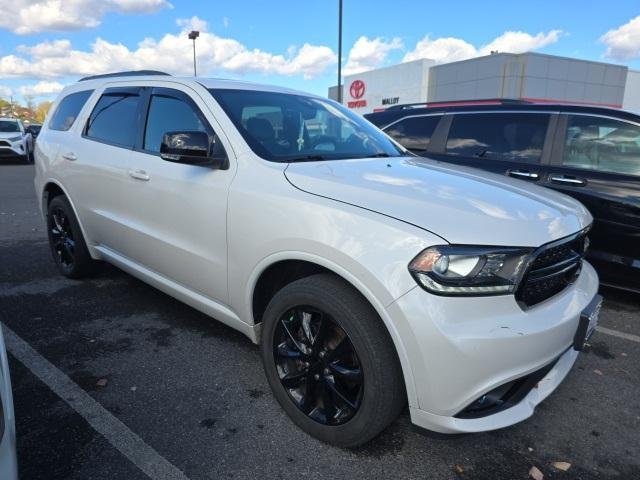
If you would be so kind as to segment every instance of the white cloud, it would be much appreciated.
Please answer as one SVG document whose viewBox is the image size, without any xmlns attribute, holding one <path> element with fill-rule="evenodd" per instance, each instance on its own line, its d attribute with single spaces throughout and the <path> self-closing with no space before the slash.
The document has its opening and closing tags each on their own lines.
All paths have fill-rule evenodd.
<svg viewBox="0 0 640 480">
<path fill-rule="evenodd" d="M 12 94 L 12 89 L 6 86 L 2 85 L 0 85 L 0 97 L 10 97 Z"/>
<path fill-rule="evenodd" d="M 286 55 L 269 53 L 258 49 L 251 49 L 234 39 L 221 37 L 205 31 L 207 24 L 197 17 L 179 21 L 182 29 L 178 34 L 166 34 L 158 40 L 148 37 L 138 44 L 137 48 L 131 49 L 124 45 L 97 38 L 88 51 L 73 49 L 68 40 L 45 42 L 32 46 L 20 46 L 19 51 L 22 55 L 8 55 L 0 58 L 0 76 L 45 79 L 69 76 L 81 76 L 123 70 L 157 69 L 175 74 L 192 75 L 192 42 L 187 37 L 187 32 L 196 26 L 202 29 L 196 44 L 199 73 L 211 74 L 221 70 L 236 73 L 258 72 L 267 74 L 300 75 L 309 78 L 319 75 L 337 61 L 336 55 L 329 47 L 306 44 L 299 48 L 290 48 Z"/>
<path fill-rule="evenodd" d="M 450 37 L 433 39 L 432 41 L 428 35 L 417 43 L 415 49 L 407 53 L 404 57 L 403 61 L 410 61 L 424 58 L 428 58 L 440 63 L 455 61 L 470 58 L 478 55 L 476 48 L 472 45 L 461 39 Z"/>
<path fill-rule="evenodd" d="M 545 34 L 543 32 L 533 35 L 520 31 L 507 31 L 480 49 L 480 53 L 484 55 L 490 54 L 493 51 L 516 53 L 522 53 L 539 49 L 557 42 L 562 34 L 561 30 L 552 30 Z"/>
<path fill-rule="evenodd" d="M 452 62 L 489 54 L 494 51 L 513 53 L 521 53 L 539 49 L 558 41 L 562 34 L 561 30 L 552 30 L 546 33 L 542 32 L 535 35 L 519 31 L 507 31 L 484 46 L 477 47 L 462 39 L 453 37 L 443 37 L 432 40 L 428 35 L 417 43 L 415 49 L 406 54 L 403 61 L 408 61 L 426 58 L 432 59 L 439 63 Z"/>
<path fill-rule="evenodd" d="M 605 56 L 616 60 L 632 60 L 640 57 L 640 16 L 637 16 L 625 24 L 615 29 L 610 30 L 600 37 L 600 41 L 608 47 L 605 52 Z"/>
<path fill-rule="evenodd" d="M 0 27 L 21 35 L 30 34 L 46 31 L 71 31 L 97 27 L 106 13 L 114 12 L 124 14 L 146 14 L 155 12 L 163 8 L 170 8 L 171 4 L 166 0 L 0 0 Z"/>
<path fill-rule="evenodd" d="M 45 81 L 41 81 L 32 85 L 26 85 L 19 87 L 18 92 L 23 96 L 30 96 L 34 97 L 45 96 L 50 96 L 59 93 L 65 86 L 58 82 Z"/>
<path fill-rule="evenodd" d="M 17 51 L 35 58 L 48 58 L 61 57 L 67 54 L 71 49 L 71 41 L 64 39 L 63 40 L 47 41 L 32 46 L 20 45 L 17 47 Z"/>
<path fill-rule="evenodd" d="M 191 18 L 180 18 L 176 20 L 176 24 L 180 27 L 183 27 L 183 30 L 188 30 L 207 31 L 208 25 L 206 21 L 196 16 L 192 16 Z"/>
<path fill-rule="evenodd" d="M 370 39 L 365 36 L 361 36 L 354 44 L 349 53 L 347 62 L 344 71 L 345 75 L 350 75 L 373 69 L 382 65 L 386 59 L 390 51 L 403 48 L 403 44 L 399 38 L 395 38 L 389 41 L 385 41 L 384 39 L 379 37 Z"/>
</svg>

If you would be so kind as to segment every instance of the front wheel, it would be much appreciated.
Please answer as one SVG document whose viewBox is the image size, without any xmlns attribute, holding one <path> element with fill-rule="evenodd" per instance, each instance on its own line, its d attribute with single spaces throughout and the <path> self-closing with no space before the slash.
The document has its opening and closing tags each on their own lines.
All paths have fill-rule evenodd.
<svg viewBox="0 0 640 480">
<path fill-rule="evenodd" d="M 361 295 L 343 280 L 331 274 L 320 274 L 298 280 L 286 286 L 275 295 L 265 311 L 262 344 L 262 354 L 266 375 L 276 398 L 295 423 L 312 436 L 331 444 L 344 447 L 353 447 L 364 443 L 375 437 L 397 417 L 406 401 L 402 372 L 391 338 L 376 312 Z"/>
</svg>

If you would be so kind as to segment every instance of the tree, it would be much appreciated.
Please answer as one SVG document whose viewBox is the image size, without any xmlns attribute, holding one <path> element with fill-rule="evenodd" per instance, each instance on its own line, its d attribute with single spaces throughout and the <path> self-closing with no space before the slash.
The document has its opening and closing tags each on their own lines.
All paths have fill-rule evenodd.
<svg viewBox="0 0 640 480">
<path fill-rule="evenodd" d="M 40 103 L 39 103 L 35 109 L 35 120 L 39 123 L 43 123 L 48 112 L 53 102 L 51 101 L 44 101 Z"/>
</svg>

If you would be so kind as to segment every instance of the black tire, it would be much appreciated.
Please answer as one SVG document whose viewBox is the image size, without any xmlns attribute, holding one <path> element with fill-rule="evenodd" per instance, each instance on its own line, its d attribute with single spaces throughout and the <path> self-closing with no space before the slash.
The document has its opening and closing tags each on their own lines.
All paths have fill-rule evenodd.
<svg viewBox="0 0 640 480">
<path fill-rule="evenodd" d="M 53 258 L 60 272 L 66 277 L 75 279 L 87 276 L 94 272 L 97 262 L 92 259 L 88 250 L 79 225 L 70 203 L 66 197 L 61 195 L 53 198 L 49 203 L 46 220 L 49 242 Z"/>
<path fill-rule="evenodd" d="M 307 433 L 327 443 L 343 447 L 354 447 L 365 443 L 379 434 L 396 419 L 406 403 L 406 394 L 401 367 L 392 341 L 382 321 L 368 302 L 348 283 L 333 274 L 317 274 L 291 283 L 278 292 L 269 303 L 264 315 L 261 349 L 266 376 L 277 400 L 294 422 Z M 339 348 L 345 352 L 345 337 L 349 340 L 349 348 L 353 347 L 350 362 L 357 362 L 358 384 L 349 384 L 340 390 L 354 394 L 352 403 L 331 403 L 346 397 L 336 395 L 335 385 L 343 380 L 338 376 L 328 374 L 338 373 L 334 364 L 331 372 L 324 366 L 313 367 L 333 355 Z M 330 325 L 334 332 L 346 334 L 332 351 L 327 334 L 323 334 L 319 360 L 303 361 L 303 356 L 293 356 L 296 348 L 308 360 L 307 353 L 316 350 L 315 342 L 320 336 L 321 326 L 313 333 L 313 323 Z M 307 330 L 294 326 L 297 308 L 311 311 L 307 318 L 317 314 L 321 320 L 307 320 Z M 309 413 L 309 402 L 296 395 L 297 390 L 304 392 L 314 391 L 317 401 Z M 300 345 L 294 341 L 294 329 L 306 336 L 309 346 Z M 299 384 L 300 375 L 307 375 L 300 385 L 291 390 L 289 381 L 295 377 Z M 311 381 L 311 387 L 306 387 L 310 379 L 308 372 L 318 372 Z M 286 379 L 288 387 L 282 384 Z M 325 391 L 328 385 L 334 387 Z M 325 407 L 325 397 L 329 407 Z"/>
<path fill-rule="evenodd" d="M 33 159 L 32 154 L 28 146 L 26 146 L 26 152 L 22 157 L 23 161 L 27 164 L 31 164 Z"/>
</svg>

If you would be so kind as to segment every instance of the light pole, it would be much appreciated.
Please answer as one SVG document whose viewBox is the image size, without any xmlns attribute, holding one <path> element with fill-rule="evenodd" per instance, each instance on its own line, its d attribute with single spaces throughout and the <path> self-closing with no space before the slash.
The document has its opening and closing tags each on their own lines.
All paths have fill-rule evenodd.
<svg viewBox="0 0 640 480">
<path fill-rule="evenodd" d="M 198 37 L 200 32 L 198 31 L 193 30 L 188 34 L 188 38 L 192 40 L 193 40 L 193 59 L 194 77 L 198 76 L 197 75 L 196 64 L 196 51 L 195 42 Z"/>
<path fill-rule="evenodd" d="M 342 0 L 339 0 L 338 37 L 338 102 L 342 103 L 343 92 L 342 83 L 342 71 L 341 73 L 342 65 Z"/>
</svg>

